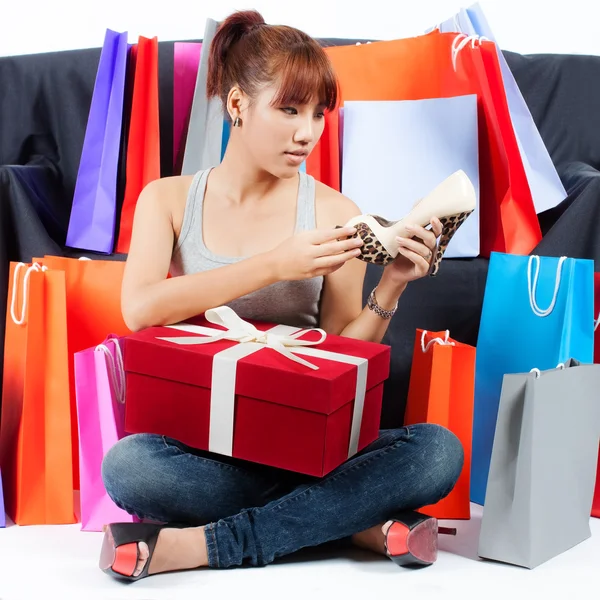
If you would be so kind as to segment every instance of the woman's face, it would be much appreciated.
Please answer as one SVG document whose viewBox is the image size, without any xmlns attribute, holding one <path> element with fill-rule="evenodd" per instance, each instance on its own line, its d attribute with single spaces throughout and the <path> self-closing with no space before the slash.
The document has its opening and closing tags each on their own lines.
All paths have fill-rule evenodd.
<svg viewBox="0 0 600 600">
<path fill-rule="evenodd" d="M 256 166 L 280 178 L 290 178 L 296 175 L 302 163 L 315 146 L 323 132 L 324 126 L 324 106 L 319 104 L 316 98 L 310 104 L 300 105 L 272 105 L 278 89 L 272 86 L 263 89 L 250 105 L 241 115 L 242 124 L 238 131 Z"/>
</svg>

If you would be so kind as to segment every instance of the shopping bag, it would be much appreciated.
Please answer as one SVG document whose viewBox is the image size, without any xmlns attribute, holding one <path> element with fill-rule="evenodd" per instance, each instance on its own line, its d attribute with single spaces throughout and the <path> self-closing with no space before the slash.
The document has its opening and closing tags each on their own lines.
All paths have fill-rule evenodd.
<svg viewBox="0 0 600 600">
<path fill-rule="evenodd" d="M 116 252 L 125 254 L 129 252 L 135 209 L 139 195 L 147 184 L 160 178 L 160 147 L 158 81 L 158 37 L 150 39 L 140 36 L 135 51 L 135 73 L 126 159 L 126 181 L 123 204 L 121 210 L 119 222 L 120 224 Z"/>
<path fill-rule="evenodd" d="M 3 492 L 2 481 L 1 468 L 0 470 L 0 528 L 4 528 L 6 525 L 5 513 Z"/>
<path fill-rule="evenodd" d="M 174 175 L 180 174 L 183 160 L 183 151 L 186 141 L 190 115 L 202 47 L 202 43 L 174 42 L 173 109 L 173 151 Z"/>
<path fill-rule="evenodd" d="M 477 196 L 476 208 L 453 237 L 444 255 L 449 258 L 478 256 L 480 251 L 479 232 L 479 174 L 477 112 L 477 96 L 469 95 L 449 98 L 399 101 L 346 101 L 344 107 L 342 158 L 342 193 L 352 199 L 364 214 L 377 214 L 393 221 L 401 219 L 409 213 L 414 204 L 457 170 L 462 169 L 473 183 Z"/>
<path fill-rule="evenodd" d="M 485 506 L 480 533 L 478 555 L 482 557 L 525 567 L 532 569 L 591 537 L 589 518 L 598 458 L 598 440 L 600 433 L 600 404 L 597 397 L 600 384 L 600 365 L 584 364 L 570 360 L 556 368 L 530 373 L 509 374 L 504 377 L 496 427 Z"/>
<path fill-rule="evenodd" d="M 43 257 L 32 259 L 37 263 L 46 267 L 53 271 L 63 271 L 65 275 L 68 343 L 69 393 L 71 409 L 71 434 L 73 442 L 73 480 L 75 489 L 79 489 L 79 456 L 76 393 L 73 357 L 75 353 L 100 343 L 108 334 L 125 335 L 132 333 L 123 320 L 121 308 L 121 288 L 125 265 L 125 261 L 78 259 L 47 255 Z"/>
<path fill-rule="evenodd" d="M 594 313 L 595 317 L 594 326 L 594 334 L 595 338 L 594 349 L 594 363 L 600 364 L 600 272 L 596 272 L 594 275 Z"/>
<path fill-rule="evenodd" d="M 74 359 L 79 437 L 80 471 L 80 494 L 82 531 L 101 531 L 104 524 L 115 522 L 133 522 L 133 517 L 115 505 L 108 495 L 103 484 L 101 469 L 103 458 L 113 445 L 126 435 L 124 429 L 125 407 L 125 384 L 122 355 L 118 337 L 110 335 L 103 343 L 91 348 L 75 353 Z"/>
<path fill-rule="evenodd" d="M 353 100 L 409 100 L 450 97 L 474 94 L 478 96 L 478 122 L 480 177 L 480 255 L 487 258 L 493 250 L 527 255 L 541 240 L 541 232 L 508 110 L 501 82 L 490 82 L 481 48 L 492 43 L 468 38 L 462 34 L 432 33 L 418 37 L 353 46 L 330 47 L 326 49 L 340 81 L 340 104 Z M 336 189 L 340 189 L 339 156 L 339 113 L 335 110 L 327 113 L 325 128 L 314 152 L 307 158 L 307 173 Z"/>
<path fill-rule="evenodd" d="M 207 19 L 203 39 L 203 49 L 201 55 L 191 111 L 182 167 L 182 175 L 191 175 L 197 172 L 220 164 L 223 144 L 223 129 L 224 113 L 221 100 L 217 98 L 206 99 L 206 91 L 210 46 L 215 35 L 218 23 L 211 19 Z"/>
<path fill-rule="evenodd" d="M 499 50 L 498 55 L 500 69 L 512 123 L 537 213 L 553 208 L 565 199 L 567 194 L 547 149 L 503 53 Z M 468 8 L 462 9 L 451 18 L 436 27 L 440 32 L 454 32 L 482 36 L 493 42 L 497 41 L 478 2 Z"/>
<path fill-rule="evenodd" d="M 470 475 L 475 367 L 475 348 L 456 341 L 449 337 L 449 332 L 433 332 L 417 329 L 415 340 L 408 395 L 404 419 L 404 425 L 423 423 L 431 423 L 443 426 L 453 432 L 461 442 L 464 452 L 464 462 L 461 474 L 450 494 L 436 504 L 424 507 L 419 511 L 440 519 L 470 519 Z"/>
<path fill-rule="evenodd" d="M 74 507 L 71 426 L 71 414 L 69 402 L 69 386 L 65 276 L 62 271 L 44 270 L 40 265 L 11 262 L 6 325 L 2 403 L 2 417 L 0 423 L 0 464 L 4 484 L 6 513 L 17 525 L 44 524 L 67 524 L 76 522 Z"/>
<path fill-rule="evenodd" d="M 75 187 L 66 241 L 66 246 L 108 254 L 113 251 L 117 204 L 117 184 L 120 148 L 123 119 L 123 110 L 128 49 L 127 34 L 107 30 L 99 62 Z"/>
<path fill-rule="evenodd" d="M 511 255 L 494 252 L 490 258 L 477 343 L 471 484 L 471 500 L 479 504 L 484 502 L 502 382 L 505 374 L 528 372 L 533 368 L 550 369 L 570 358 L 591 364 L 593 356 L 593 261 L 582 259 Z"/>
<path fill-rule="evenodd" d="M 594 364 L 600 364 L 600 273 L 596 272 L 594 275 L 594 287 L 595 291 L 594 310 L 594 314 L 596 318 L 594 325 Z M 600 518 L 600 461 L 599 461 L 596 479 L 596 483 L 592 511 L 592 516 Z"/>
</svg>

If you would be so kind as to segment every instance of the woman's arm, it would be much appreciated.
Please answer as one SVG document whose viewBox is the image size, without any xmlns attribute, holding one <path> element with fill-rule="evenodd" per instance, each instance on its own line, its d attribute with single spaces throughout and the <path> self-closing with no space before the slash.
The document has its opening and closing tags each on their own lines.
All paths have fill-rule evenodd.
<svg viewBox="0 0 600 600">
<path fill-rule="evenodd" d="M 174 245 L 174 236 L 171 205 L 167 199 L 173 195 L 173 183 L 162 179 L 149 184 L 140 195 L 136 208 L 131 242 L 123 279 L 121 305 L 125 323 L 133 332 L 151 326 L 176 323 L 197 315 L 212 307 L 219 306 L 243 295 L 273 283 L 275 278 L 270 262 L 259 255 L 213 270 L 167 279 Z"/>
<path fill-rule="evenodd" d="M 185 320 L 283 279 L 300 279 L 329 274 L 353 257 L 356 247 L 352 240 L 337 241 L 340 232 L 333 229 L 303 232 L 294 236 L 273 250 L 218 268 L 198 273 L 167 278 L 175 240 L 172 203 L 174 197 L 188 194 L 181 178 L 167 178 L 154 181 L 143 190 L 136 206 L 131 243 L 123 279 L 121 303 L 125 323 L 133 332 L 151 326 L 170 324 Z"/>
<path fill-rule="evenodd" d="M 363 289 L 366 264 L 358 259 L 347 262 L 342 268 L 326 277 L 321 308 L 321 327 L 330 333 L 366 341 L 381 342 L 386 332 L 391 320 L 381 316 L 362 302 Z M 442 229 L 439 221 L 433 224 L 433 232 L 427 232 L 419 227 L 415 232 L 416 236 L 426 241 L 429 246 L 425 247 L 421 242 L 410 240 L 400 247 L 400 254 L 394 262 L 383 269 L 383 274 L 377 286 L 375 299 L 378 306 L 385 311 L 392 311 L 396 306 L 409 281 L 425 276 L 429 266 L 419 253 L 428 254 L 428 247 L 435 246 L 435 239 Z M 324 186 L 320 186 L 322 196 L 325 200 L 324 220 L 332 219 L 344 224 L 351 218 L 361 213 L 357 206 L 346 197 Z"/>
<path fill-rule="evenodd" d="M 390 319 L 384 319 L 362 303 L 362 297 L 366 264 L 358 259 L 347 262 L 342 268 L 328 276 L 325 282 L 321 307 L 321 315 L 320 326 L 329 333 L 367 341 L 381 342 L 390 323 Z M 376 296 L 377 304 L 385 310 L 393 310 L 407 284 L 400 279 L 396 280 L 385 270 L 377 287 Z"/>
</svg>

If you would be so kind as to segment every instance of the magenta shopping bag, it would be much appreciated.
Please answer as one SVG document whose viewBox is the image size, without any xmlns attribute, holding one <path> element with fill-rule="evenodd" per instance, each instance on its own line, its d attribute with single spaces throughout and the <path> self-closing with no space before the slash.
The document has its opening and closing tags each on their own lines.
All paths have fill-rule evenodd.
<svg viewBox="0 0 600 600">
<path fill-rule="evenodd" d="M 115 522 L 134 522 L 134 517 L 115 505 L 106 492 L 101 475 L 102 460 L 109 449 L 119 440 L 125 436 L 124 425 L 125 410 L 124 403 L 125 396 L 123 362 L 119 339 L 111 335 L 101 345 L 74 353 L 74 365 L 79 438 L 81 522 L 83 531 L 101 531 L 104 524 Z"/>
<path fill-rule="evenodd" d="M 173 111 L 173 151 L 174 175 L 179 175 L 181 171 L 189 121 L 201 53 L 202 43 L 174 42 Z"/>
<path fill-rule="evenodd" d="M 0 473 L 0 528 L 4 528 L 6 526 L 4 502 L 3 497 L 3 490 L 2 483 L 1 470 Z"/>
<path fill-rule="evenodd" d="M 117 202 L 117 182 L 122 126 L 128 50 L 127 34 L 107 30 L 100 57 L 82 150 L 72 205 L 66 243 L 69 247 L 109 254 L 113 252 Z"/>
</svg>

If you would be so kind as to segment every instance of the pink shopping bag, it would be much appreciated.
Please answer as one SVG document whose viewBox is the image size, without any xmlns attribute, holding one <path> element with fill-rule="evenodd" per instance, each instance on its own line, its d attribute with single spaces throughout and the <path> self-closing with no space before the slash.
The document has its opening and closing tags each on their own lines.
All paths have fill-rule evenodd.
<svg viewBox="0 0 600 600">
<path fill-rule="evenodd" d="M 115 443 L 126 435 L 124 429 L 125 406 L 123 359 L 118 337 L 111 335 L 99 345 L 74 354 L 74 366 L 79 438 L 81 519 L 82 531 L 101 531 L 104 525 L 113 522 L 134 522 L 138 520 L 115 505 L 106 492 L 101 475 L 101 467 L 104 456 Z"/>
<path fill-rule="evenodd" d="M 174 46 L 173 115 L 173 147 L 174 175 L 180 175 L 183 159 L 183 152 L 185 148 L 187 133 L 201 54 L 202 43 L 176 42 Z"/>
</svg>

